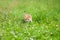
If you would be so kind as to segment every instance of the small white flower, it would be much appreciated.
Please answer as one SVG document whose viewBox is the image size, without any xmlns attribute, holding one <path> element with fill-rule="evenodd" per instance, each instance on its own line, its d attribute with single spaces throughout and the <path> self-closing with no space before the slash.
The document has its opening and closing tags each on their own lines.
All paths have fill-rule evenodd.
<svg viewBox="0 0 60 40">
<path fill-rule="evenodd" d="M 9 32 L 16 38 L 17 38 L 17 36 L 14 31 Z"/>
<path fill-rule="evenodd" d="M 30 38 L 30 40 L 35 40 L 32 38 Z"/>
<path fill-rule="evenodd" d="M 13 31 L 9 32 L 13 35 L 15 35 L 15 32 Z"/>
<path fill-rule="evenodd" d="M 57 24 L 56 27 L 58 26 Z"/>
</svg>

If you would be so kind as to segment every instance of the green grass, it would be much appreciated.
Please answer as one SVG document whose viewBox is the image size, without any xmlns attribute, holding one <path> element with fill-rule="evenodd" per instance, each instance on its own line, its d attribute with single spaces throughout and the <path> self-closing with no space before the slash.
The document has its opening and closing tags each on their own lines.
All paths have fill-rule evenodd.
<svg viewBox="0 0 60 40">
<path fill-rule="evenodd" d="M 60 0 L 12 0 L 14 1 L 10 0 L 0 0 L 0 40 L 60 40 Z M 33 19 L 33 21 L 31 22 L 24 23 L 23 21 L 23 17 L 24 11 L 25 11 L 30 14 L 32 15 Z"/>
</svg>

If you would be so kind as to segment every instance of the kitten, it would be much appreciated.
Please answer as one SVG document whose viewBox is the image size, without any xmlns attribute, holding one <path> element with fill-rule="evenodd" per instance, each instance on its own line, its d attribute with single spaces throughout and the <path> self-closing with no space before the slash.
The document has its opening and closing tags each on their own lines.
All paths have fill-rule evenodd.
<svg viewBox="0 0 60 40">
<path fill-rule="evenodd" d="M 27 22 L 32 22 L 32 16 L 29 14 L 24 14 L 24 21 Z"/>
</svg>

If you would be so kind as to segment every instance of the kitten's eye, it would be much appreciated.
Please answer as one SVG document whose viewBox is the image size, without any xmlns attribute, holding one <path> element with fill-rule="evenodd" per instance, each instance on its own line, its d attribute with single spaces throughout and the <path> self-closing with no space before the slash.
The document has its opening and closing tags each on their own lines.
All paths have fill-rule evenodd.
<svg viewBox="0 0 60 40">
<path fill-rule="evenodd" d="M 27 20 L 29 20 L 28 18 Z"/>
</svg>

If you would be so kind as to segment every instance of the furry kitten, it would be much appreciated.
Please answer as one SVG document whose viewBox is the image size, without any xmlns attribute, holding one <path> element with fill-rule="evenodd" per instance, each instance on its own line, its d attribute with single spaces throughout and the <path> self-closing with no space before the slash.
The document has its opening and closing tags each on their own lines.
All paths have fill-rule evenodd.
<svg viewBox="0 0 60 40">
<path fill-rule="evenodd" d="M 32 16 L 29 14 L 24 14 L 24 21 L 27 22 L 32 22 Z"/>
</svg>

